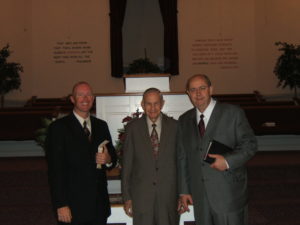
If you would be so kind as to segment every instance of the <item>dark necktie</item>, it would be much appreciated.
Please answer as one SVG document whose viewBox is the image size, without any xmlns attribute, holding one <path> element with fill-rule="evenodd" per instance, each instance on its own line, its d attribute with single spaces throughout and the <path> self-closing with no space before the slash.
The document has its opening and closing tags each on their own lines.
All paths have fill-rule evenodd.
<svg viewBox="0 0 300 225">
<path fill-rule="evenodd" d="M 89 140 L 90 140 L 90 132 L 87 126 L 87 122 L 85 120 L 83 123 L 83 129 L 85 133 Z"/>
<path fill-rule="evenodd" d="M 198 125 L 200 136 L 203 137 L 205 132 L 205 128 L 204 119 L 203 121 L 204 116 L 202 113 L 200 116 L 200 120 Z"/>
<path fill-rule="evenodd" d="M 153 151 L 154 158 L 157 159 L 158 157 L 159 142 L 158 138 L 158 134 L 155 128 L 156 126 L 156 124 L 152 124 L 153 129 L 152 130 L 150 138 L 151 138 L 151 142 Z"/>
</svg>

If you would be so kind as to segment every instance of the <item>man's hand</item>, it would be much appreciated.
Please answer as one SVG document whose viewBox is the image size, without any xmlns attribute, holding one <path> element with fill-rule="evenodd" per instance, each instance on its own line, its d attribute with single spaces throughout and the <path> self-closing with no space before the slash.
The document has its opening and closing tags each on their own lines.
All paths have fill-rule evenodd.
<svg viewBox="0 0 300 225">
<path fill-rule="evenodd" d="M 177 209 L 179 214 L 181 214 L 187 211 L 188 213 L 190 210 L 188 206 L 190 204 L 192 205 L 193 203 L 192 196 L 188 194 L 183 194 L 181 195 L 180 196 L 180 197 L 178 201 L 178 209 Z"/>
<path fill-rule="evenodd" d="M 127 200 L 124 205 L 124 210 L 127 215 L 131 217 L 133 216 L 132 204 L 132 200 Z"/>
<path fill-rule="evenodd" d="M 222 155 L 216 154 L 208 154 L 208 156 L 215 159 L 215 162 L 210 165 L 210 167 L 220 171 L 224 171 L 228 169 L 228 164 L 227 164 L 225 159 Z"/>
<path fill-rule="evenodd" d="M 59 208 L 57 210 L 58 217 L 58 221 L 66 223 L 71 223 L 72 219 L 71 211 L 69 207 L 67 206 Z"/>
<path fill-rule="evenodd" d="M 108 154 L 108 150 L 105 144 L 103 147 L 103 149 L 104 149 L 102 153 L 96 153 L 96 163 L 99 164 L 107 164 L 111 163 L 111 157 L 109 153 Z"/>
</svg>

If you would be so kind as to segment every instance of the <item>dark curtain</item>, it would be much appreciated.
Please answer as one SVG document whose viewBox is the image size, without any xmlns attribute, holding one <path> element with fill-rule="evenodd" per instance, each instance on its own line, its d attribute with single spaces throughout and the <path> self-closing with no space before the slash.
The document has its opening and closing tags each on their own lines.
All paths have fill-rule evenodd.
<svg viewBox="0 0 300 225">
<path fill-rule="evenodd" d="M 123 54 L 122 33 L 122 28 L 125 14 L 126 6 L 126 0 L 110 0 L 110 36 L 111 58 L 111 73 L 113 77 L 122 77 L 123 75 Z"/>
<path fill-rule="evenodd" d="M 179 61 L 178 52 L 178 38 L 177 15 L 177 0 L 159 0 L 159 3 L 163 21 L 164 25 L 164 49 L 165 71 L 166 73 L 170 73 L 172 75 L 178 75 L 179 73 L 179 64 L 178 59 Z"/>
</svg>

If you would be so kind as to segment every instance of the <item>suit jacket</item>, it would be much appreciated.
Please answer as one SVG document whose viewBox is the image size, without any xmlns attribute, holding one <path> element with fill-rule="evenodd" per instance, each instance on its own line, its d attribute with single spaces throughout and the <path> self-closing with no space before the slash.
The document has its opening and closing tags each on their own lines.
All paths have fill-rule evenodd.
<svg viewBox="0 0 300 225">
<path fill-rule="evenodd" d="M 162 114 L 162 124 L 160 140 L 158 161 L 156 165 L 153 155 L 148 127 L 145 115 L 138 119 L 131 121 L 126 127 L 126 138 L 124 146 L 124 152 L 122 174 L 122 191 L 124 201 L 132 200 L 133 204 L 133 217 L 134 224 L 150 224 L 154 214 L 154 205 L 159 205 L 158 213 L 159 223 L 163 225 L 178 224 L 178 214 L 176 210 L 177 206 L 177 186 L 176 145 L 176 139 L 177 121 Z"/>
<path fill-rule="evenodd" d="M 97 221 L 106 218 L 110 215 L 110 211 L 109 198 L 107 189 L 106 166 L 102 169 L 96 169 L 95 155 L 97 151 L 98 146 L 102 141 L 107 140 L 111 141 L 107 146 L 114 165 L 116 161 L 116 156 L 107 124 L 103 121 L 91 116 L 92 140 L 93 141 L 89 142 L 80 123 L 72 112 L 71 114 L 55 121 L 49 126 L 46 142 L 46 150 L 48 165 L 49 182 L 53 205 L 55 209 L 65 206 L 69 206 L 71 210 L 73 222 Z"/>
<path fill-rule="evenodd" d="M 239 210 L 247 204 L 247 176 L 245 164 L 257 151 L 257 141 L 242 109 L 236 106 L 217 102 L 214 108 L 206 128 L 204 136 L 200 138 L 196 120 L 196 108 L 190 110 L 180 116 L 179 121 L 177 145 L 178 149 L 179 190 L 183 194 L 191 194 L 193 198 L 195 210 L 195 216 L 197 216 L 197 208 L 202 206 L 204 192 L 206 193 L 211 207 L 217 212 L 225 213 Z M 209 164 L 203 161 L 203 158 L 208 146 L 209 141 L 214 139 L 232 148 L 234 150 L 224 156 L 230 167 L 227 171 L 221 172 L 211 168 Z"/>
</svg>

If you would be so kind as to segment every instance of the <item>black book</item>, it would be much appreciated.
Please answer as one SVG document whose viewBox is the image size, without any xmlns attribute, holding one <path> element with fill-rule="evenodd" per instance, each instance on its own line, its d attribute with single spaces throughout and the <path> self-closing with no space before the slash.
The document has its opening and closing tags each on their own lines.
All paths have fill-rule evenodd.
<svg viewBox="0 0 300 225">
<path fill-rule="evenodd" d="M 228 152 L 233 151 L 233 149 L 229 147 L 222 143 L 215 140 L 211 140 L 213 141 L 210 141 L 205 155 L 203 160 L 208 163 L 211 164 L 215 161 L 215 159 L 208 156 L 208 154 L 216 154 L 223 155 Z"/>
</svg>

